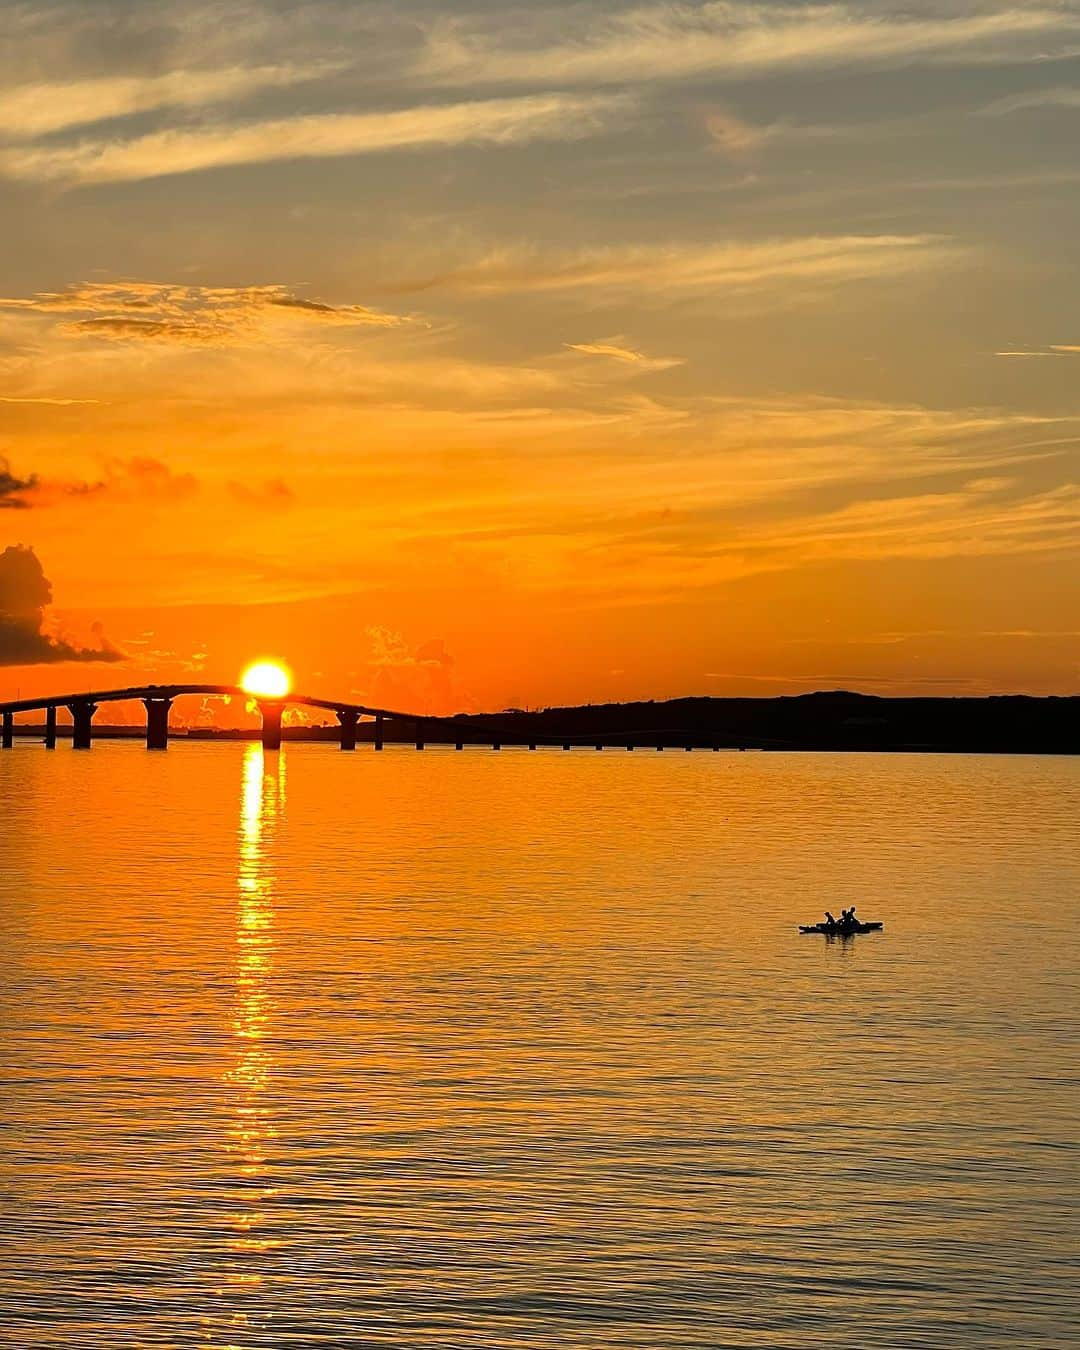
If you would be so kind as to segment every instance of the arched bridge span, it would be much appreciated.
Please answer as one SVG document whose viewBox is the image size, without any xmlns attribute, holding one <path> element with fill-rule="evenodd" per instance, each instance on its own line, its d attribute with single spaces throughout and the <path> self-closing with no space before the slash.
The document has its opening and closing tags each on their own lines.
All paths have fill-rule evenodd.
<svg viewBox="0 0 1080 1350">
<path fill-rule="evenodd" d="M 374 718 L 374 748 L 383 749 L 383 721 L 423 721 L 418 715 L 343 701 L 292 693 L 280 698 L 269 698 L 250 694 L 237 685 L 183 683 L 166 685 L 148 685 L 82 693 L 46 696 L 0 703 L 3 748 L 10 748 L 13 740 L 15 714 L 43 710 L 46 716 L 44 741 L 48 748 L 55 748 L 57 733 L 56 709 L 66 708 L 72 717 L 72 745 L 78 749 L 90 748 L 92 740 L 92 722 L 99 705 L 141 700 L 147 712 L 146 742 L 149 749 L 167 749 L 169 716 L 173 701 L 180 696 L 228 696 L 255 700 L 262 716 L 262 741 L 267 750 L 280 747 L 282 714 L 287 706 L 302 706 L 335 712 L 340 724 L 340 743 L 343 750 L 355 749 L 360 718 Z"/>
</svg>

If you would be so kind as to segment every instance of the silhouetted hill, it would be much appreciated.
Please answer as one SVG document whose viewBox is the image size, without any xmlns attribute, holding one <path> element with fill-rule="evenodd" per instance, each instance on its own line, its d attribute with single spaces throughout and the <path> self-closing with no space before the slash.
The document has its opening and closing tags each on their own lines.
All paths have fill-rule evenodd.
<svg viewBox="0 0 1080 1350">
<path fill-rule="evenodd" d="M 1080 749 L 1080 697 L 892 698 L 836 691 L 777 698 L 682 698 L 668 701 L 594 705 L 426 720 L 422 730 L 426 740 L 490 740 L 497 731 L 507 743 L 590 743 L 680 746 L 685 745 L 768 749 L 934 751 L 987 751 L 1021 753 L 1077 753 Z M 411 738 L 411 728 L 394 728 L 402 740 Z"/>
</svg>

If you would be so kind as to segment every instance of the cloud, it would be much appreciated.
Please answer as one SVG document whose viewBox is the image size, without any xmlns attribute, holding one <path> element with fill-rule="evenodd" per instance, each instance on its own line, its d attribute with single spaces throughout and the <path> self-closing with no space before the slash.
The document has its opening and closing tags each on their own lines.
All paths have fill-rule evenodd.
<svg viewBox="0 0 1080 1350">
<path fill-rule="evenodd" d="M 129 459 L 113 458 L 107 460 L 103 476 L 95 480 L 74 481 L 43 478 L 36 474 L 24 480 L 12 475 L 6 461 L 0 456 L 0 508 L 21 509 L 48 507 L 64 502 L 112 501 L 175 505 L 190 501 L 202 492 L 202 483 L 194 473 L 176 471 L 161 460 L 148 456 L 135 456 Z M 294 491 L 282 478 L 251 484 L 229 480 L 224 488 L 236 502 L 265 510 L 279 510 L 291 507 L 296 500 Z"/>
<path fill-rule="evenodd" d="M 413 317 L 395 315 L 358 305 L 336 306 L 299 297 L 282 285 L 238 287 L 211 287 L 134 281 L 75 285 L 59 292 L 42 292 L 30 297 L 0 297 L 0 308 L 20 312 L 70 316 L 60 330 L 70 336 L 129 341 L 165 342 L 199 346 L 249 341 L 262 335 L 271 320 L 326 323 L 385 329 L 417 323 Z"/>
<path fill-rule="evenodd" d="M 218 341 L 223 336 L 218 327 L 195 324 L 112 316 L 103 316 L 73 321 L 66 326 L 66 331 L 73 334 L 127 340 L 163 339 L 186 342 Z"/>
<path fill-rule="evenodd" d="M 987 116 L 999 116 L 1027 110 L 1051 107 L 1071 109 L 1080 107 L 1080 88 L 1072 87 L 1047 87 L 1027 91 L 997 100 L 981 109 L 981 114 Z"/>
<path fill-rule="evenodd" d="M 26 509 L 29 504 L 25 498 L 25 494 L 34 490 L 37 485 L 37 478 L 32 476 L 28 479 L 21 479 L 11 474 L 9 462 L 0 455 L 0 509 Z"/>
<path fill-rule="evenodd" d="M 940 261 L 955 250 L 936 236 L 867 235 L 774 239 L 718 244 L 675 244 L 664 246 L 613 247 L 556 254 L 530 249 L 504 249 L 428 278 L 402 284 L 402 289 L 417 290 L 439 287 L 490 294 L 576 290 L 605 290 L 616 293 L 634 292 L 655 302 L 710 293 L 729 293 L 787 281 L 834 283 L 873 276 L 905 273 Z"/>
<path fill-rule="evenodd" d="M 590 564 L 582 586 L 598 594 L 617 594 L 624 600 L 681 596 L 754 574 L 796 572 L 812 567 L 899 559 L 932 561 L 953 558 L 1044 556 L 1073 559 L 1080 548 L 1080 486 L 1066 483 L 1043 491 L 1015 494 L 988 480 L 977 480 L 944 490 L 904 491 L 897 496 L 862 495 L 839 506 L 813 510 L 778 510 L 757 518 L 743 512 L 721 514 L 707 498 L 630 513 L 604 515 L 567 542 L 580 572 L 585 559 Z"/>
<path fill-rule="evenodd" d="M 365 631 L 371 645 L 369 664 L 373 669 L 372 696 L 382 706 L 415 708 L 430 713 L 445 713 L 460 705 L 460 699 L 455 700 L 451 676 L 454 660 L 442 639 L 433 639 L 414 648 L 397 632 L 382 626 L 370 626 Z"/>
<path fill-rule="evenodd" d="M 126 460 L 114 458 L 107 461 L 105 476 L 95 481 L 70 481 L 43 479 L 35 474 L 20 490 L 22 495 L 17 505 L 39 507 L 54 505 L 62 501 L 99 499 L 105 496 L 120 500 L 165 503 L 176 503 L 187 500 L 198 494 L 200 487 L 198 479 L 192 473 L 177 473 L 162 461 L 148 456 L 136 456 Z"/>
<path fill-rule="evenodd" d="M 269 65 L 251 68 L 237 67 L 212 70 L 176 69 L 163 74 L 119 76 L 82 80 L 23 84 L 8 89 L 0 95 L 0 127 L 5 140 L 31 139 L 74 127 L 166 108 L 197 108 L 319 78 L 336 68 L 323 63 L 310 66 Z"/>
<path fill-rule="evenodd" d="M 750 550 L 789 556 L 789 564 L 825 559 L 889 558 L 928 558 L 1073 552 L 1080 546 L 1080 486 L 1065 483 L 1047 490 L 1005 498 L 997 479 L 974 480 L 953 491 L 926 493 L 882 500 L 856 501 L 836 511 L 811 518 L 787 520 L 780 529 L 759 528 L 755 541 L 737 541 Z"/>
<path fill-rule="evenodd" d="M 744 158 L 774 136 L 779 128 L 753 125 L 744 121 L 726 109 L 716 108 L 705 113 L 705 126 L 713 147 L 735 159 Z"/>
<path fill-rule="evenodd" d="M 0 666 L 48 664 L 64 662 L 112 662 L 124 659 L 123 654 L 109 642 L 100 626 L 95 624 L 92 629 L 99 644 L 96 649 L 77 647 L 62 637 L 44 632 L 45 610 L 52 602 L 52 588 L 32 547 L 9 546 L 0 553 Z"/>
<path fill-rule="evenodd" d="M 631 588 L 676 593 L 680 585 L 710 584 L 746 572 L 799 568 L 805 559 L 799 540 L 830 519 L 837 537 L 830 547 L 835 555 L 870 556 L 877 541 L 883 556 L 930 556 L 918 549 L 946 550 L 951 527 L 953 553 L 1008 552 L 1001 528 L 995 528 L 994 550 L 986 547 L 975 518 L 1004 517 L 1032 480 L 1046 482 L 1068 456 L 1045 448 L 1048 430 L 1075 428 L 1076 418 L 1055 422 L 1027 415 L 853 403 L 822 399 L 757 400 L 713 399 L 690 426 L 643 435 L 626 425 L 617 433 L 618 455 L 599 436 L 561 436 L 558 446 L 530 461 L 529 495 L 515 499 L 497 487 L 471 487 L 465 512 L 460 495 L 417 504 L 409 519 L 419 538 L 439 537 L 461 547 L 505 550 L 519 584 L 529 586 L 531 558 L 546 559 L 538 574 L 544 587 L 550 583 L 552 563 L 577 587 L 609 594 Z M 890 520 L 877 503 L 902 498 Z M 857 520 L 843 513 L 852 502 L 866 513 Z M 1033 528 L 1022 551 L 1034 551 L 1038 532 Z M 937 536 L 929 541 L 931 514 L 939 516 Z M 480 463 L 468 481 L 479 482 Z M 911 540 L 903 533 L 910 516 Z"/>
<path fill-rule="evenodd" d="M 650 357 L 638 350 L 622 345 L 622 338 L 606 341 L 583 343 L 569 343 L 565 344 L 568 349 L 587 355 L 610 359 L 631 366 L 643 372 L 661 371 L 684 364 L 681 358 L 664 358 Z"/>
<path fill-rule="evenodd" d="M 625 113 L 630 101 L 619 95 L 579 96 L 555 93 L 534 96 L 416 107 L 397 111 L 354 114 L 325 114 L 157 132 L 127 140 L 107 139 L 85 140 L 73 145 L 23 145 L 0 150 L 0 174 L 10 178 L 83 184 L 141 180 L 231 166 L 459 145 L 506 145 L 541 140 L 577 140 L 601 130 Z"/>
<path fill-rule="evenodd" d="M 160 460 L 146 456 L 138 456 L 126 461 L 110 461 L 107 476 L 100 486 L 100 490 L 160 502 L 176 502 L 190 499 L 199 492 L 199 481 L 192 473 L 177 473 Z"/>
<path fill-rule="evenodd" d="M 37 405 L 51 407 L 64 407 L 94 405 L 100 404 L 100 400 L 93 399 L 23 396 L 0 396 L 0 404 L 11 405 Z"/>
<path fill-rule="evenodd" d="M 962 64 L 1043 60 L 1049 42 L 1062 57 L 1077 49 L 1068 35 L 1080 33 L 1080 24 L 1066 7 L 1036 4 L 995 9 L 962 9 L 953 14 L 875 13 L 864 5 L 749 3 L 745 0 L 716 0 L 703 4 L 673 3 L 639 7 L 611 15 L 588 16 L 585 26 L 566 34 L 566 11 L 557 11 L 558 28 L 540 24 L 516 31 L 501 20 L 497 37 L 485 22 L 450 22 L 433 27 L 418 73 L 445 83 L 487 83 L 630 84 L 721 74 L 727 77 L 751 76 L 770 71 L 852 65 L 889 66 L 938 61 Z"/>
<path fill-rule="evenodd" d="M 295 503 L 295 493 L 283 479 L 278 478 L 254 485 L 233 481 L 227 482 L 227 490 L 238 503 L 270 510 L 288 508 Z"/>
<path fill-rule="evenodd" d="M 1013 358 L 1055 358 L 1080 353 L 1080 345 L 1058 344 L 1048 344 L 1045 348 L 1009 349 L 996 351 L 994 355 L 998 357 Z"/>
</svg>

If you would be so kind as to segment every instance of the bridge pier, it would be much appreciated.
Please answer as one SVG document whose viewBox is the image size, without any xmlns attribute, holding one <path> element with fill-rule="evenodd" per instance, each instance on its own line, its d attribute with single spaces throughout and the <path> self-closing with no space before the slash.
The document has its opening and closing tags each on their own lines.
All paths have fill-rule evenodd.
<svg viewBox="0 0 1080 1350">
<path fill-rule="evenodd" d="M 377 714 L 375 718 L 374 745 L 375 751 L 382 751 L 384 747 L 384 739 L 383 718 L 382 714 Z"/>
<path fill-rule="evenodd" d="M 46 710 L 46 724 L 44 738 L 44 745 L 46 749 L 52 750 L 56 748 L 57 732 L 57 712 L 56 705 L 50 704 Z"/>
<path fill-rule="evenodd" d="M 282 736 L 281 729 L 283 706 L 282 702 L 260 701 L 258 705 L 262 718 L 262 743 L 264 751 L 276 751 L 280 749 Z"/>
<path fill-rule="evenodd" d="M 68 706 L 72 717 L 73 724 L 72 749 L 90 749 L 92 742 L 92 733 L 91 726 L 93 717 L 97 709 L 97 705 L 88 699 L 73 700 Z"/>
<path fill-rule="evenodd" d="M 168 698 L 149 697 L 142 699 L 147 712 L 147 724 L 146 745 L 148 750 L 166 750 L 168 745 L 168 723 L 172 700 Z"/>
<path fill-rule="evenodd" d="M 11 749 L 13 745 L 14 714 L 6 710 L 3 714 L 2 727 L 2 735 L 0 739 L 3 749 Z"/>
<path fill-rule="evenodd" d="M 344 751 L 355 751 L 357 738 L 357 725 L 359 718 L 359 713 L 353 709 L 338 709 L 336 714 L 341 726 L 340 739 L 340 748 Z"/>
</svg>

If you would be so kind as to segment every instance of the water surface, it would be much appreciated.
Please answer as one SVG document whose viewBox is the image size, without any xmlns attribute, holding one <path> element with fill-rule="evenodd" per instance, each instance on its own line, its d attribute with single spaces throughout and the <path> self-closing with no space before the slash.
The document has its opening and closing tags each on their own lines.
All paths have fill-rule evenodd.
<svg viewBox="0 0 1080 1350">
<path fill-rule="evenodd" d="M 258 746 L 175 743 L 166 755 L 105 741 L 85 755 L 23 743 L 0 755 L 0 1324 L 15 1347 L 317 1347 L 643 1347 L 1062 1347 L 1074 1344 L 1077 895 L 1080 888 L 1080 762 L 1049 758 L 386 749 L 382 755 L 305 744 L 265 758 Z M 844 943 L 797 935 L 795 924 L 853 904 L 887 930 Z"/>
</svg>

